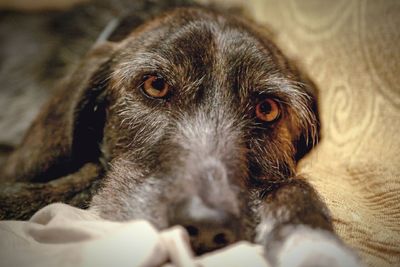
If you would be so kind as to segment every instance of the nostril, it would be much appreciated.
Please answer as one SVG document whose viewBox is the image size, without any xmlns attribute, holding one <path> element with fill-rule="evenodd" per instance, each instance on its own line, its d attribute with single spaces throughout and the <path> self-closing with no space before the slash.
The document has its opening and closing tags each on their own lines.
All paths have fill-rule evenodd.
<svg viewBox="0 0 400 267">
<path fill-rule="evenodd" d="M 221 246 L 223 245 L 227 245 L 229 242 L 229 241 L 225 233 L 219 233 L 215 235 L 213 239 L 214 243 Z"/>
<path fill-rule="evenodd" d="M 199 233 L 198 227 L 197 229 L 195 226 L 189 225 L 185 227 L 190 236 L 194 237 L 198 235 Z"/>
</svg>

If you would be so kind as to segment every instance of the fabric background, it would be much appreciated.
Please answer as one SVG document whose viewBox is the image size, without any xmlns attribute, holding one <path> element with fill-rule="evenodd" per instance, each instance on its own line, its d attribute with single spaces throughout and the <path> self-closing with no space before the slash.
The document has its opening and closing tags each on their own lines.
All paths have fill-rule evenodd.
<svg viewBox="0 0 400 267">
<path fill-rule="evenodd" d="M 249 12 L 258 21 L 268 25 L 276 35 L 276 41 L 286 54 L 296 59 L 312 78 L 320 90 L 320 110 L 322 125 L 322 141 L 312 154 L 301 163 L 301 172 L 306 173 L 310 180 L 322 195 L 332 212 L 336 230 L 348 244 L 358 250 L 365 263 L 370 266 L 400 266 L 400 145 L 399 141 L 400 121 L 400 1 L 392 0 L 340 0 L 336 1 L 306 0 L 286 0 L 282 1 L 264 0 L 243 1 Z"/>
</svg>

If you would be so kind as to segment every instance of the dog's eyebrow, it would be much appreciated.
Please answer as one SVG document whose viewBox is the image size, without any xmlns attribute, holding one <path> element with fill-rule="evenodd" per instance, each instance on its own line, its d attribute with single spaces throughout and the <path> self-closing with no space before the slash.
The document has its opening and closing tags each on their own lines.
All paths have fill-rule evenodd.
<svg viewBox="0 0 400 267">
<path fill-rule="evenodd" d="M 154 70 L 161 69 L 164 67 L 170 66 L 172 63 L 167 57 L 163 57 L 160 53 L 156 52 L 140 52 L 135 54 L 135 56 L 132 60 L 132 61 L 126 63 L 130 66 L 128 67 L 134 71 L 143 70 Z"/>
<path fill-rule="evenodd" d="M 256 88 L 253 89 L 260 94 L 283 93 L 288 92 L 286 93 L 290 93 L 294 88 L 292 87 L 296 85 L 296 82 L 293 81 L 287 78 L 280 74 L 268 74 L 267 73 L 266 78 L 260 78 L 257 82 Z"/>
<path fill-rule="evenodd" d="M 304 90 L 307 85 L 297 81 L 288 78 L 281 75 L 271 75 L 264 79 L 260 79 L 257 86 L 254 90 L 253 93 L 260 95 L 268 95 L 276 97 L 282 102 L 288 104 L 301 105 L 310 100 L 308 95 Z"/>
<path fill-rule="evenodd" d="M 119 86 L 125 84 L 130 84 L 137 76 L 154 72 L 160 73 L 169 77 L 169 78 L 173 78 L 171 67 L 173 66 L 172 62 L 158 53 L 156 52 L 141 51 L 136 53 L 132 56 L 128 58 L 124 58 L 124 60 L 119 63 L 114 70 L 113 75 L 115 77 L 115 81 L 119 84 L 114 85 Z"/>
</svg>

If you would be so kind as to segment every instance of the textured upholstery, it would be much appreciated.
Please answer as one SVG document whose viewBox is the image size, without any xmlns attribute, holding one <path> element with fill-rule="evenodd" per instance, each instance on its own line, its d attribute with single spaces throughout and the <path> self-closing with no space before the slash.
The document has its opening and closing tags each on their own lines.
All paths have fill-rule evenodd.
<svg viewBox="0 0 400 267">
<path fill-rule="evenodd" d="M 370 1 L 290 0 L 279 1 L 269 0 L 243 1 L 252 15 L 258 20 L 268 25 L 276 35 L 276 40 L 285 53 L 297 60 L 315 81 L 320 90 L 320 108 L 322 124 L 322 141 L 315 151 L 301 163 L 301 171 L 306 174 L 322 195 L 332 212 L 336 230 L 348 244 L 358 250 L 364 262 L 369 266 L 400 266 L 400 144 L 399 140 L 400 124 L 400 1 L 392 0 Z"/>
</svg>

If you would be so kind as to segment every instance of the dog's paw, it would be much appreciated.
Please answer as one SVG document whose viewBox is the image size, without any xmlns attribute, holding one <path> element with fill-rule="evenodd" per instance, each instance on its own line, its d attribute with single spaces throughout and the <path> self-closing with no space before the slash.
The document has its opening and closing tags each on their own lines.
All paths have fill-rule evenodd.
<svg viewBox="0 0 400 267">
<path fill-rule="evenodd" d="M 341 267 L 359 267 L 363 266 L 354 252 L 343 244 L 335 235 L 327 231 L 313 229 L 305 226 L 288 226 L 281 229 L 280 235 L 285 237 L 277 250 L 274 251 L 275 265 L 279 267 Z"/>
</svg>

